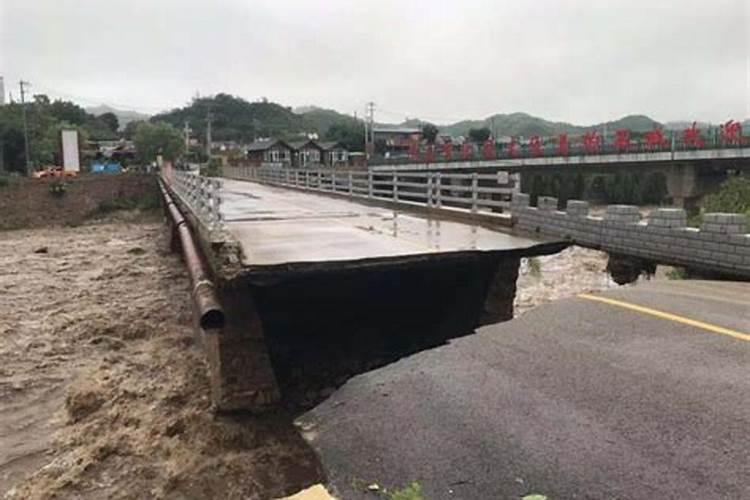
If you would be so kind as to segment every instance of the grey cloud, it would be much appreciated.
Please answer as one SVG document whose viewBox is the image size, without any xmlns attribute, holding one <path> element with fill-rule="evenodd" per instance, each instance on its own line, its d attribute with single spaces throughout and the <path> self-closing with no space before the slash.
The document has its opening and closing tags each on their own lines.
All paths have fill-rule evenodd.
<svg viewBox="0 0 750 500">
<path fill-rule="evenodd" d="M 11 84 L 21 76 L 32 81 L 36 90 L 149 110 L 183 105 L 197 90 L 204 94 L 225 91 L 251 99 L 264 96 L 289 105 L 317 104 L 347 112 L 362 109 L 366 101 L 375 100 L 384 120 L 420 116 L 445 121 L 500 112 L 524 111 L 552 119 L 589 123 L 642 112 L 661 120 L 683 119 L 718 120 L 750 117 L 750 8 L 747 0 L 573 1 L 538 0 L 534 2 L 466 0 L 461 2 L 381 0 L 377 2 L 342 0 L 312 1 L 248 0 L 199 1 L 193 0 L 0 0 L 0 71 Z"/>
</svg>

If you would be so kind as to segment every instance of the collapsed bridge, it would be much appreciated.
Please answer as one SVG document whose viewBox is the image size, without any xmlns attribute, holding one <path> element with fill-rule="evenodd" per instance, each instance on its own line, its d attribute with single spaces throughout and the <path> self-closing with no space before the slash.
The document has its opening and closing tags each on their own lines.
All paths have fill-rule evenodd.
<svg viewBox="0 0 750 500">
<path fill-rule="evenodd" d="M 498 217 L 494 226 L 486 221 L 468 223 L 451 217 L 321 195 L 245 181 L 210 179 L 166 168 L 163 175 L 164 196 L 180 213 L 170 215 L 175 240 L 184 250 L 191 245 L 182 237 L 187 224 L 204 271 L 196 281 L 195 299 L 211 373 L 212 397 L 218 410 L 263 410 L 283 400 L 301 401 L 306 392 L 342 384 L 350 376 L 473 331 L 479 325 L 511 319 L 520 258 L 555 253 L 569 244 L 561 241 L 538 242 L 497 230 L 507 218 Z M 206 290 L 214 292 L 215 302 L 206 298 Z"/>
</svg>

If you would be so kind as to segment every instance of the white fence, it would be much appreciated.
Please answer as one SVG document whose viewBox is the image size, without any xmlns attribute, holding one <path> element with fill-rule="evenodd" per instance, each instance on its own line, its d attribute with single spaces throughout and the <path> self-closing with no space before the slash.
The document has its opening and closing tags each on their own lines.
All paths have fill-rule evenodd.
<svg viewBox="0 0 750 500">
<path fill-rule="evenodd" d="M 338 193 L 356 197 L 410 204 L 416 204 L 436 208 L 449 207 L 473 212 L 500 212 L 509 210 L 514 189 L 513 182 L 505 171 L 494 174 L 470 174 L 423 172 L 415 173 L 396 172 L 387 174 L 364 171 L 346 171 L 260 167 L 237 167 L 225 166 L 223 172 L 225 177 L 242 180 L 249 180 L 315 191 Z"/>
<path fill-rule="evenodd" d="M 191 209 L 198 218 L 210 229 L 217 229 L 223 225 L 223 217 L 221 211 L 222 197 L 221 199 L 222 180 L 216 178 L 206 177 L 191 172 L 173 169 L 169 169 L 164 176 L 174 191 Z"/>
</svg>

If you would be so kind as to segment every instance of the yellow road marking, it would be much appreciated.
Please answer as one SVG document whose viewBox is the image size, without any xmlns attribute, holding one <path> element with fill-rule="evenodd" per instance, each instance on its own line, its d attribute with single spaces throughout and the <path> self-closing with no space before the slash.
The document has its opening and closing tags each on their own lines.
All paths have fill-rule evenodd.
<svg viewBox="0 0 750 500">
<path fill-rule="evenodd" d="M 579 298 L 600 302 L 668 320 L 684 324 L 705 330 L 714 333 L 725 335 L 739 340 L 750 341 L 750 334 L 744 333 L 726 328 L 673 314 L 626 302 L 609 298 L 587 294 L 579 294 Z"/>
</svg>

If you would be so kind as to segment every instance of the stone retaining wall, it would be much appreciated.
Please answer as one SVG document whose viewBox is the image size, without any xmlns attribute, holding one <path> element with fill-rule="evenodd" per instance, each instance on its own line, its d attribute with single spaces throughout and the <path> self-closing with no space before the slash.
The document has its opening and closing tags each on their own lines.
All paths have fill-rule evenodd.
<svg viewBox="0 0 750 500">
<path fill-rule="evenodd" d="M 557 211 L 558 199 L 550 197 L 539 197 L 537 207 L 531 207 L 527 194 L 515 194 L 512 209 L 516 227 L 522 231 L 569 239 L 582 246 L 595 248 L 612 253 L 642 258 L 656 263 L 680 266 L 710 272 L 750 278 L 750 235 L 747 231 L 748 220 L 743 214 L 706 213 L 700 228 L 687 227 L 687 216 L 684 210 L 672 208 L 657 208 L 642 220 L 638 207 L 629 205 L 609 205 L 603 217 L 590 216 L 588 202 L 569 200 L 565 211 Z"/>
</svg>

